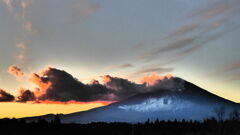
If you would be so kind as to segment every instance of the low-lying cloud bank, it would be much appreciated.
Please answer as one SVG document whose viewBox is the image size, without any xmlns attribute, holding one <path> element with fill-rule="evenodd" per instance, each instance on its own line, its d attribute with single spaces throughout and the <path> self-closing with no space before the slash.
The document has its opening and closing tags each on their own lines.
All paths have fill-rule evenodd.
<svg viewBox="0 0 240 135">
<path fill-rule="evenodd" d="M 102 85 L 98 80 L 94 80 L 89 84 L 85 84 L 75 78 L 70 74 L 65 71 L 50 67 L 38 73 L 32 73 L 30 76 L 28 81 L 35 84 L 37 87 L 33 90 L 26 89 L 22 88 L 19 91 L 18 95 L 14 97 L 14 96 L 0 89 L 0 101 L 3 102 L 9 101 L 22 102 L 29 102 L 29 101 L 37 103 L 58 102 L 66 103 L 67 102 L 92 102 L 103 101 L 112 102 L 122 100 L 130 97 L 137 94 L 146 92 L 153 91 L 159 88 L 175 89 L 176 78 L 175 78 L 170 75 L 162 76 L 155 74 L 142 78 L 142 83 L 140 84 L 135 83 L 123 78 L 113 77 L 109 75 L 101 76 L 102 80 Z"/>
</svg>

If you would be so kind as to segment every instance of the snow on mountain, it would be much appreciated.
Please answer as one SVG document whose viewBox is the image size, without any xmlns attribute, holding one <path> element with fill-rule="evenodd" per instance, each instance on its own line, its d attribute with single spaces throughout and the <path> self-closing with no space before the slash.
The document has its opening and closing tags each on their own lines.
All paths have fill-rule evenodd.
<svg viewBox="0 0 240 135">
<path fill-rule="evenodd" d="M 225 99 L 215 95 L 207 91 L 202 89 L 195 85 L 179 78 L 171 78 L 169 79 L 159 80 L 158 84 L 148 88 L 152 89 L 149 92 L 141 93 L 124 100 L 111 104 L 107 106 L 97 108 L 86 111 L 69 114 L 65 115 L 61 115 L 61 118 L 64 123 L 78 123 L 101 122 L 145 122 L 148 118 L 152 120 L 158 119 L 161 120 L 172 120 L 176 119 L 181 120 L 183 119 L 188 120 L 202 120 L 207 118 L 217 116 L 214 112 L 217 108 L 224 107 L 226 111 L 226 115 L 235 109 L 240 109 L 240 105 L 231 101 Z M 51 119 L 48 114 L 48 117 L 40 117 L 42 118 Z M 31 118 L 30 121 L 35 119 Z"/>
<path fill-rule="evenodd" d="M 193 104 L 193 103 L 186 101 L 181 101 L 177 99 L 174 98 L 176 97 L 171 97 L 165 96 L 167 97 L 159 98 L 151 98 L 147 99 L 142 102 L 137 104 L 127 105 L 122 105 L 118 106 L 118 108 L 126 111 L 146 112 L 151 112 L 165 110 L 177 110 L 186 108 L 188 106 L 192 106 Z"/>
</svg>

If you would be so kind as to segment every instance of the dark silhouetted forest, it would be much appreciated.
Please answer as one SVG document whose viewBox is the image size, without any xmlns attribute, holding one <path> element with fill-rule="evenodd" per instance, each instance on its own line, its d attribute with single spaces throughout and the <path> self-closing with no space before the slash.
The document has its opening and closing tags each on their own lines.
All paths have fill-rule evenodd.
<svg viewBox="0 0 240 135">
<path fill-rule="evenodd" d="M 61 123 L 61 119 L 60 119 L 59 115 L 55 115 L 54 119 L 50 122 L 40 118 L 35 122 L 28 123 L 23 119 L 10 119 L 6 118 L 4 119 L 0 119 L 0 129 L 1 133 L 6 133 L 3 135 L 17 135 L 21 134 L 26 135 L 30 134 L 33 135 L 59 134 L 68 135 L 72 134 L 75 135 L 135 135 L 240 135 L 240 118 L 239 112 L 233 112 L 231 116 L 227 119 L 223 120 L 220 113 L 215 113 L 218 114 L 216 118 L 212 118 L 206 119 L 202 122 L 196 121 L 187 121 L 183 120 L 179 121 L 175 120 L 171 121 L 160 121 L 157 119 L 153 121 L 148 119 L 145 123 L 135 123 L 135 124 L 115 122 L 116 123 L 103 123 L 103 122 L 83 124 L 65 124 Z"/>
</svg>

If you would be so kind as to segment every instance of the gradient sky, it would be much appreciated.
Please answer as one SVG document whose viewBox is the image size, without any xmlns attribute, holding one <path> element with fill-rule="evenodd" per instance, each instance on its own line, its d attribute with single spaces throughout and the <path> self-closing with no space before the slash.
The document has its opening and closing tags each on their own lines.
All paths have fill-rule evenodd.
<svg viewBox="0 0 240 135">
<path fill-rule="evenodd" d="M 87 83 L 94 78 L 98 80 L 100 76 L 109 74 L 113 76 L 121 77 L 138 82 L 141 77 L 148 75 L 152 73 L 165 74 L 169 73 L 189 81 L 213 93 L 236 102 L 240 102 L 240 52 L 240 37 L 240 0 L 234 0 L 157 0 L 63 0 L 1 0 L 0 5 L 0 87 L 1 88 L 15 95 L 20 87 L 31 88 L 35 86 L 22 79 L 17 79 L 7 72 L 9 66 L 15 65 L 21 68 L 24 72 L 28 74 L 39 71 L 45 67 L 49 66 L 64 70 L 71 74 L 82 82 Z M 0 103 L 0 117 L 3 117 L 2 109 L 8 103 Z M 15 110 L 10 107 L 13 103 L 9 103 L 9 108 L 5 110 Z M 67 113 L 65 111 L 58 110 L 52 113 L 61 112 Z M 66 105 L 63 105 L 61 110 L 65 110 Z M 79 111 L 76 107 L 74 111 Z M 30 114 L 20 115 L 25 116 Z"/>
</svg>

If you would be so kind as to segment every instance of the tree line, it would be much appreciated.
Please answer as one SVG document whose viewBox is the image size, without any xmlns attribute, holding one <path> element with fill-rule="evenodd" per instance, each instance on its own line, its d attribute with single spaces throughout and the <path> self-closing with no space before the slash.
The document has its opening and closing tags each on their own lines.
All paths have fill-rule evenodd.
<svg viewBox="0 0 240 135">
<path fill-rule="evenodd" d="M 0 133 L 5 133 L 10 135 L 23 134 L 27 135 L 29 134 L 33 135 L 55 134 L 62 135 L 60 134 L 68 135 L 72 134 L 87 135 L 240 135 L 240 110 L 235 110 L 231 113 L 229 113 L 229 117 L 227 119 L 224 117 L 226 113 L 224 108 L 219 108 L 214 110 L 216 117 L 208 118 L 202 121 L 190 120 L 176 120 L 161 121 L 157 119 L 153 120 L 148 119 L 143 123 L 131 123 L 113 122 L 109 123 L 103 122 L 96 122 L 84 124 L 80 124 L 70 123 L 69 124 L 61 123 L 60 115 L 55 115 L 53 121 L 47 121 L 43 119 L 39 118 L 37 121 L 28 123 L 25 119 L 17 119 L 13 118 L 11 119 L 7 118 L 3 119 L 0 119 Z"/>
</svg>

